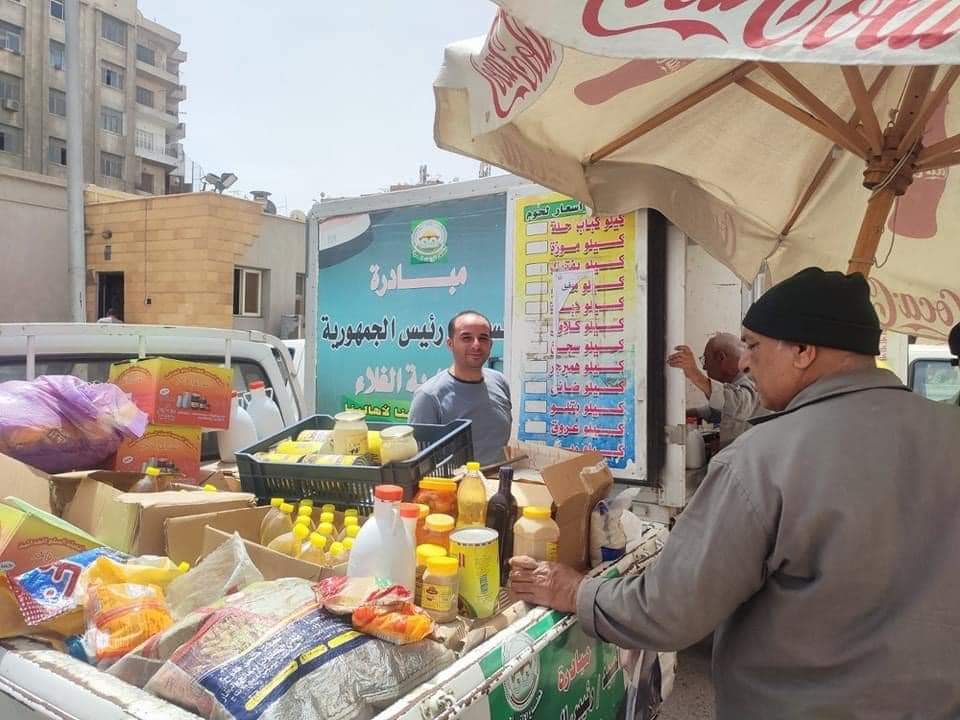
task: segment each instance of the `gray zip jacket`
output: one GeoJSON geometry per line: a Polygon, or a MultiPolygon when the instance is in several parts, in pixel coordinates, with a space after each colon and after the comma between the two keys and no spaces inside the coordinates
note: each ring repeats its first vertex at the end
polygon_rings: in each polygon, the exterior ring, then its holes
{"type": "Polygon", "coordinates": [[[685,648],[715,630],[713,669],[718,720],[887,720],[911,718],[937,720],[960,717],[960,410],[908,392],[888,370],[871,370],[827,377],[800,392],[783,412],[766,415],[711,462],[706,479],[677,523],[657,563],[640,576],[582,581],[577,595],[577,614],[586,632],[623,647],[668,650],[685,648]]]}
{"type": "Polygon", "coordinates": [[[730,383],[722,383],[716,380],[710,379],[711,391],[707,406],[697,409],[697,415],[708,420],[714,412],[719,413],[719,439],[722,446],[726,446],[750,427],[749,420],[755,416],[759,409],[759,397],[752,377],[742,372],[730,383]]]}

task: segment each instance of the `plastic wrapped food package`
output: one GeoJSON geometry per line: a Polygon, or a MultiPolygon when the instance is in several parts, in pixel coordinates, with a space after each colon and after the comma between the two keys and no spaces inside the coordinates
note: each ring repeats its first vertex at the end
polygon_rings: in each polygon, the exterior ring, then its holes
{"type": "Polygon", "coordinates": [[[385,603],[370,602],[365,603],[352,613],[353,628],[361,632],[398,645],[403,645],[425,639],[434,631],[434,621],[428,614],[410,601],[385,603]]]}
{"type": "Polygon", "coordinates": [[[334,617],[322,609],[315,587],[310,581],[290,578],[272,582],[256,583],[214,605],[191,614],[118,663],[110,673],[211,720],[234,720],[238,718],[260,718],[264,720],[291,720],[308,717],[312,720],[344,720],[369,717],[426,681],[454,660],[452,652],[429,640],[399,647],[355,631],[346,618],[334,617]]]}
{"type": "Polygon", "coordinates": [[[333,614],[342,615],[349,615],[366,603],[380,601],[392,603],[412,600],[411,594],[402,586],[393,584],[385,578],[336,576],[321,580],[317,587],[317,594],[324,608],[333,614]]]}
{"type": "Polygon", "coordinates": [[[84,644],[88,657],[98,663],[112,663],[171,625],[172,621],[162,589],[154,585],[143,585],[130,583],[89,586],[85,614],[88,629],[84,635],[84,644]]]}
{"type": "Polygon", "coordinates": [[[146,429],[147,417],[121,389],[111,384],[92,384],[71,376],[43,376],[31,381],[11,381],[0,384],[0,452],[49,473],[57,473],[95,467],[107,460],[118,448],[123,438],[140,438],[146,429]]]}

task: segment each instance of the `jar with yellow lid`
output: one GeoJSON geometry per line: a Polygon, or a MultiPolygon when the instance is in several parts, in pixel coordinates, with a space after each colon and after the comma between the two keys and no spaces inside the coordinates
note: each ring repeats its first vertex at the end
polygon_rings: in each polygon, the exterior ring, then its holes
{"type": "Polygon", "coordinates": [[[418,544],[430,544],[437,545],[444,548],[445,550],[449,550],[450,534],[455,530],[455,521],[451,516],[443,514],[430,514],[425,518],[423,530],[421,534],[417,539],[418,544]]]}
{"type": "Polygon", "coordinates": [[[456,558],[448,557],[429,557],[427,561],[427,565],[422,580],[422,597],[420,605],[436,622],[450,622],[456,619],[458,606],[459,580],[459,563],[456,558]]]}
{"type": "Polygon", "coordinates": [[[530,506],[523,508],[522,517],[514,524],[514,556],[524,555],[539,561],[555,561],[557,557],[557,551],[560,535],[559,525],[551,518],[551,511],[549,507],[530,506]]]}
{"type": "Polygon", "coordinates": [[[442,547],[430,544],[422,544],[417,546],[416,551],[416,575],[414,599],[415,604],[420,605],[422,597],[422,578],[427,566],[427,561],[432,558],[439,557],[446,557],[447,551],[442,547]]]}
{"type": "Polygon", "coordinates": [[[448,479],[431,477],[425,477],[419,483],[419,489],[413,500],[414,503],[429,505],[431,513],[446,514],[456,519],[457,507],[457,482],[448,479]]]}

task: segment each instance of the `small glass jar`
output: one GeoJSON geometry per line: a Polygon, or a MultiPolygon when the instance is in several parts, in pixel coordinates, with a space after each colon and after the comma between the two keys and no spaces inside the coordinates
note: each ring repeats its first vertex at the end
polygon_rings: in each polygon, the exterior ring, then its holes
{"type": "Polygon", "coordinates": [[[415,438],[413,427],[406,425],[399,425],[384,429],[380,433],[380,459],[382,466],[392,462],[400,462],[411,459],[416,456],[419,451],[419,447],[415,438]]]}
{"type": "Polygon", "coordinates": [[[335,419],[335,425],[333,431],[333,445],[335,454],[344,455],[366,455],[368,451],[368,429],[363,411],[349,410],[336,414],[335,419]]]}
{"type": "Polygon", "coordinates": [[[422,593],[422,579],[429,559],[437,557],[445,557],[447,553],[445,549],[439,546],[428,544],[419,544],[416,549],[416,574],[414,599],[415,605],[421,605],[422,593]]]}
{"type": "Polygon", "coordinates": [[[427,561],[426,570],[422,577],[422,585],[420,606],[436,621],[442,623],[454,621],[457,617],[459,586],[459,563],[456,558],[448,557],[429,557],[427,561]]]}
{"type": "Polygon", "coordinates": [[[422,534],[417,540],[418,543],[423,543],[437,545],[449,551],[450,534],[455,530],[455,521],[451,516],[443,514],[431,514],[426,517],[422,534]]]}
{"type": "Polygon", "coordinates": [[[442,478],[426,477],[419,482],[419,488],[413,502],[428,505],[432,514],[436,513],[448,515],[456,519],[457,505],[457,485],[456,481],[442,478]]]}

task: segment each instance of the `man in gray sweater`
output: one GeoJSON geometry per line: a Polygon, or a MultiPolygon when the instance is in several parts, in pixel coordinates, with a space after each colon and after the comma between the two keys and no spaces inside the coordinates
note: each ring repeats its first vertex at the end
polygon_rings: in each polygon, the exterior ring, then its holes
{"type": "Polygon", "coordinates": [[[623,647],[676,651],[715,631],[713,671],[719,720],[878,720],[912,718],[943,720],[960,717],[960,574],[960,412],[909,392],[892,373],[875,367],[881,329],[863,277],[809,268],[773,287],[752,306],[743,321],[746,350],[742,363],[751,369],[763,405],[771,411],[712,460],[706,479],[679,519],[657,563],[639,577],[586,579],[567,567],[515,557],[511,574],[514,591],[526,600],[576,613],[586,632],[623,647]]]}
{"type": "Polygon", "coordinates": [[[503,460],[503,449],[511,436],[512,408],[509,385],[503,374],[485,366],[492,350],[492,327],[490,321],[479,312],[468,310],[457,314],[449,321],[447,343],[452,355],[452,366],[430,379],[414,394],[409,414],[409,423],[445,424],[457,419],[471,419],[475,460],[484,465],[493,464],[503,460]]]}

